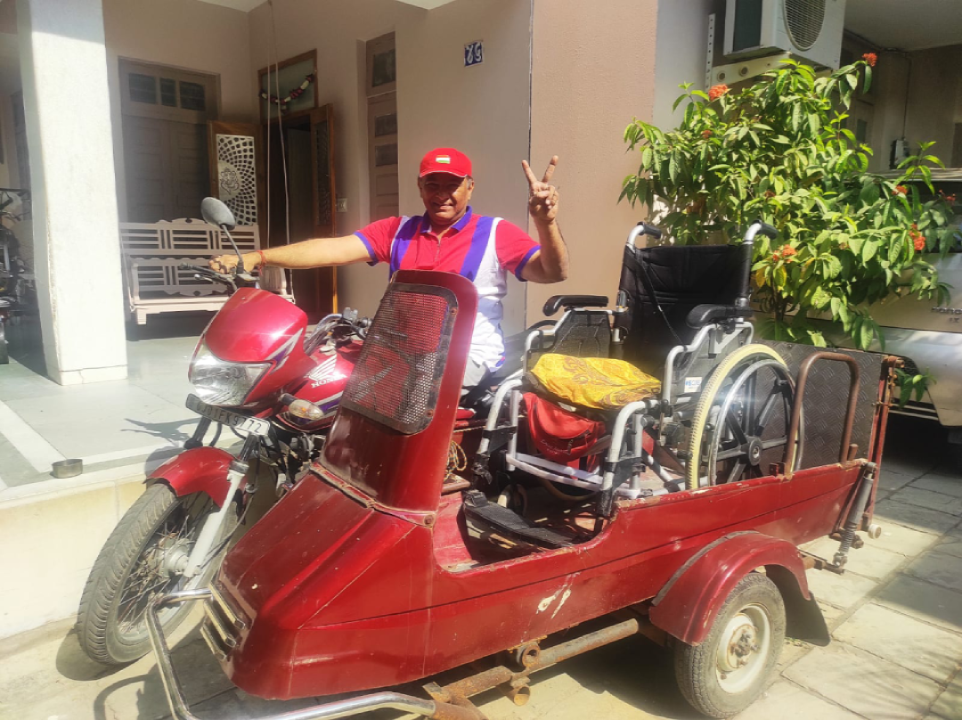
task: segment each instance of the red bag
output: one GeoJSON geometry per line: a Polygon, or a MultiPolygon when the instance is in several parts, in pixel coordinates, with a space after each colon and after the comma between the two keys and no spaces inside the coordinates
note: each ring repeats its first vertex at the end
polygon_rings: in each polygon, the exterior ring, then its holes
{"type": "Polygon", "coordinates": [[[589,419],[563,409],[554,404],[539,397],[533,393],[525,393],[523,397],[527,409],[528,425],[532,440],[539,451],[549,460],[565,464],[582,457],[600,439],[605,435],[606,429],[604,422],[589,419]]]}

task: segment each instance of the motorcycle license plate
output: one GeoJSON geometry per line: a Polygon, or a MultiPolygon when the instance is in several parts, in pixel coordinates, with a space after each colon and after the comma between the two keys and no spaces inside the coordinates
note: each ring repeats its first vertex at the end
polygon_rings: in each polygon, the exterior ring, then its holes
{"type": "Polygon", "coordinates": [[[270,423],[264,419],[248,417],[225,409],[207,404],[194,395],[189,393],[186,403],[187,408],[211,420],[233,428],[237,430],[260,436],[268,436],[270,428],[270,423]]]}

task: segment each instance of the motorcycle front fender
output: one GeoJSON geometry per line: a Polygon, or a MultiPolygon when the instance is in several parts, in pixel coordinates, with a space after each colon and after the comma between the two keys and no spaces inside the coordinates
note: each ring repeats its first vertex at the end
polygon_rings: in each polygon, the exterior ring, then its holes
{"type": "MultiPolygon", "coordinates": [[[[164,463],[153,471],[147,479],[148,483],[162,481],[167,483],[179,497],[198,492],[204,492],[211,497],[219,508],[222,504],[229,486],[228,475],[229,466],[234,459],[232,455],[221,449],[212,447],[200,447],[185,451],[164,463]]],[[[241,489],[247,481],[242,480],[241,489]]]]}

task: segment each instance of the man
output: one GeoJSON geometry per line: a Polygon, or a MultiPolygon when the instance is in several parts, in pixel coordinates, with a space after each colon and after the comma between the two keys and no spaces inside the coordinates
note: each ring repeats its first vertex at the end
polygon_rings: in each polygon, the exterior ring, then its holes
{"type": "MultiPolygon", "coordinates": [[[[262,263],[296,269],[343,265],[365,261],[372,265],[387,261],[392,276],[399,269],[418,269],[456,272],[476,283],[479,305],[464,383],[465,389],[477,386],[488,372],[497,369],[503,361],[504,345],[500,325],[503,314],[502,299],[506,293],[506,272],[513,272],[521,280],[543,283],[562,282],[568,275],[568,255],[557,221],[559,194],[550,181],[559,160],[553,156],[541,181],[537,179],[526,161],[521,161],[529,186],[529,210],[538,231],[539,244],[514,224],[500,218],[476,215],[468,204],[475,186],[470,158],[453,148],[438,148],[424,155],[419,168],[418,187],[426,212],[423,216],[389,218],[372,223],[353,235],[336,238],[318,238],[243,255],[244,267],[249,270],[262,263]]],[[[236,256],[218,256],[209,261],[213,270],[226,271],[238,264],[236,256]]]]}

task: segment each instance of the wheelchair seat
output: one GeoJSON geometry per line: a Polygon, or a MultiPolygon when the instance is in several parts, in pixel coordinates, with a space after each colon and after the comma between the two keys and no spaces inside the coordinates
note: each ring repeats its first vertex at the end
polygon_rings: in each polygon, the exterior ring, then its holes
{"type": "Polygon", "coordinates": [[[546,353],[540,357],[530,373],[533,379],[531,386],[544,389],[550,398],[576,407],[606,412],[617,411],[630,403],[647,399],[659,393],[661,388],[659,380],[643,372],[625,361],[607,358],[586,358],[550,353],[546,353]]]}

